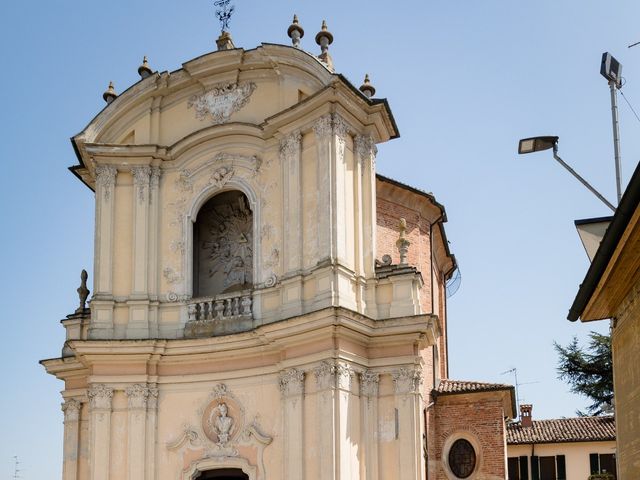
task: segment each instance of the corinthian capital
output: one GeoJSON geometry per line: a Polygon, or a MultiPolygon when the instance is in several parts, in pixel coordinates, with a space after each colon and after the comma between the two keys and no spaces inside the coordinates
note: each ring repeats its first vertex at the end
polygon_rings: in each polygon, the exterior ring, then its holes
{"type": "Polygon", "coordinates": [[[131,169],[135,186],[137,190],[138,201],[141,203],[145,200],[146,190],[149,187],[151,174],[152,172],[151,167],[147,166],[136,166],[131,169]]]}
{"type": "Polygon", "coordinates": [[[128,398],[128,405],[130,409],[145,409],[147,405],[147,401],[149,397],[150,393],[150,389],[147,387],[139,384],[135,384],[126,388],[125,393],[128,398]]]}
{"type": "Polygon", "coordinates": [[[102,188],[104,192],[104,196],[105,200],[109,200],[112,190],[115,185],[117,170],[115,166],[109,165],[98,165],[95,170],[96,174],[96,184],[102,188]]]}
{"type": "Polygon", "coordinates": [[[321,117],[314,123],[313,128],[315,135],[319,138],[323,138],[332,134],[333,129],[332,114],[328,114],[321,117]]]}
{"type": "Polygon", "coordinates": [[[379,373],[370,370],[366,370],[360,374],[360,391],[361,395],[368,397],[377,397],[379,389],[379,373]]]}
{"type": "Polygon", "coordinates": [[[295,131],[287,136],[281,140],[280,145],[280,150],[281,156],[285,158],[289,158],[295,155],[300,153],[301,142],[302,136],[299,131],[295,131]]]}
{"type": "Polygon", "coordinates": [[[422,384],[422,376],[421,371],[417,368],[407,368],[403,367],[393,373],[392,376],[396,394],[405,394],[420,393],[420,387],[422,384]]]}
{"type": "Polygon", "coordinates": [[[107,386],[103,384],[96,384],[92,385],[88,392],[88,396],[90,401],[90,405],[92,409],[99,409],[110,410],[114,391],[113,388],[107,386]]]}
{"type": "Polygon", "coordinates": [[[72,398],[66,400],[62,405],[62,410],[64,413],[64,418],[65,422],[68,421],[78,421],[80,413],[81,407],[81,402],[76,399],[72,398]]]}
{"type": "Polygon", "coordinates": [[[301,395],[304,390],[304,372],[294,368],[281,372],[279,382],[280,390],[285,397],[295,395],[301,395]]]}
{"type": "Polygon", "coordinates": [[[360,162],[362,163],[369,160],[373,160],[377,153],[377,148],[373,139],[372,135],[357,135],[355,141],[356,149],[360,162]]]}

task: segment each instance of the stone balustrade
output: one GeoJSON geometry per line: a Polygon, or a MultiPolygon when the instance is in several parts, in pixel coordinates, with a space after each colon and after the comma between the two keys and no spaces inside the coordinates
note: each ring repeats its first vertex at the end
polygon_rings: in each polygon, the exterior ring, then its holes
{"type": "Polygon", "coordinates": [[[189,322],[200,321],[213,321],[224,320],[245,319],[252,318],[252,292],[246,291],[235,292],[227,294],[223,294],[212,297],[203,297],[190,300],[187,304],[188,317],[189,322]]]}

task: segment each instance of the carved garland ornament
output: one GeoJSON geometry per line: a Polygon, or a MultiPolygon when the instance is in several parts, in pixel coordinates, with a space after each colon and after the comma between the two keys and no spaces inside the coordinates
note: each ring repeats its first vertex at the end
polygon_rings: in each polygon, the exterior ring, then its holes
{"type": "Polygon", "coordinates": [[[256,88],[256,84],[252,82],[239,84],[237,83],[221,84],[216,86],[203,94],[191,96],[187,107],[195,109],[196,117],[200,120],[210,119],[213,124],[219,124],[227,122],[231,116],[245,106],[256,88]]]}

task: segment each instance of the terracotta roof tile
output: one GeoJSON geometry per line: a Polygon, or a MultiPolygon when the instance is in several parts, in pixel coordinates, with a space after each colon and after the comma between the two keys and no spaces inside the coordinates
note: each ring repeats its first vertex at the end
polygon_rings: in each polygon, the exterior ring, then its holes
{"type": "Polygon", "coordinates": [[[532,420],[532,427],[524,427],[518,422],[507,425],[507,444],[551,443],[615,440],[616,436],[614,416],[602,416],[600,417],[583,417],[543,420],[532,420]]]}
{"type": "Polygon", "coordinates": [[[471,381],[464,381],[447,379],[443,379],[433,391],[437,394],[444,394],[467,393],[512,389],[514,386],[503,384],[488,383],[471,381]]]}

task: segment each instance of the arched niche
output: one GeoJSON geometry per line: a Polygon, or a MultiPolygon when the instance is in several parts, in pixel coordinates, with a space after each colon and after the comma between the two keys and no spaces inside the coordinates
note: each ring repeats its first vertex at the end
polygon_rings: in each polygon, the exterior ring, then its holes
{"type": "Polygon", "coordinates": [[[249,476],[245,473],[239,468],[224,468],[218,469],[205,471],[201,473],[194,480],[208,480],[212,479],[221,480],[249,480],[249,476]]]}
{"type": "Polygon", "coordinates": [[[209,297],[251,289],[254,282],[254,216],[248,197],[240,190],[226,190],[208,199],[200,208],[193,224],[192,275],[194,297],[209,297]]]}

